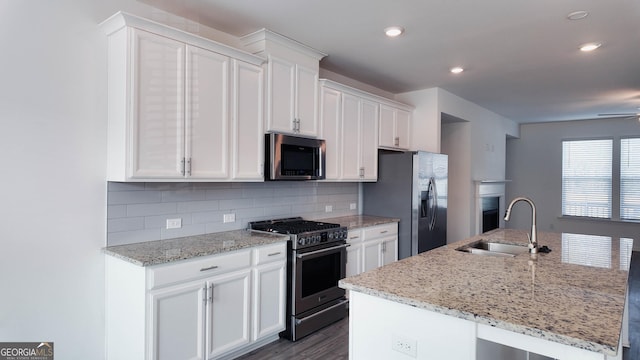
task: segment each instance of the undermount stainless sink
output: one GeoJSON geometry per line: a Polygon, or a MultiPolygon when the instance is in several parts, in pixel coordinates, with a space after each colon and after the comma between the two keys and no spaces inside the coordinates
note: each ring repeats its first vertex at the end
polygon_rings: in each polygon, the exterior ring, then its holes
{"type": "Polygon", "coordinates": [[[507,244],[494,242],[489,240],[482,239],[457,248],[456,250],[473,254],[495,256],[502,256],[513,257],[520,254],[527,253],[529,250],[527,245],[507,244]]]}

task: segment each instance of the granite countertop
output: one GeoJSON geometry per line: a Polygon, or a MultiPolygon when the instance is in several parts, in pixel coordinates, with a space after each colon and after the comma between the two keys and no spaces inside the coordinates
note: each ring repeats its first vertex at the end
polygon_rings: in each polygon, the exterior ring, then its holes
{"type": "Polygon", "coordinates": [[[124,245],[110,246],[103,249],[105,253],[140,266],[150,266],[202,256],[212,255],[247,248],[275,243],[289,240],[289,236],[248,230],[230,231],[177,238],[124,245]]]}
{"type": "Polygon", "coordinates": [[[454,250],[459,247],[482,238],[498,242],[527,244],[526,231],[497,229],[490,232],[451,244],[340,281],[341,287],[416,307],[591,351],[614,356],[617,352],[626,295],[629,264],[634,240],[587,235],[538,232],[539,246],[547,246],[553,251],[539,254],[535,260],[527,253],[512,257],[481,256],[454,250]]]}
{"type": "Polygon", "coordinates": [[[400,220],[396,218],[391,218],[375,216],[365,215],[355,215],[351,216],[336,217],[332,218],[322,219],[317,220],[329,223],[337,223],[343,226],[348,228],[349,230],[373,226],[395,222],[399,222],[400,220]]]}

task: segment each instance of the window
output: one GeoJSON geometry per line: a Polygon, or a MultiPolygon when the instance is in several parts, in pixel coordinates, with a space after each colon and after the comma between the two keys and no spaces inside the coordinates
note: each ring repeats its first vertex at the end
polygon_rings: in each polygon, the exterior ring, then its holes
{"type": "Polygon", "coordinates": [[[621,139],[620,158],[620,218],[627,220],[640,220],[640,138],[626,138],[621,139]]]}
{"type": "Polygon", "coordinates": [[[604,218],[611,218],[612,198],[612,153],[613,139],[601,139],[599,140],[577,140],[563,141],[562,196],[562,215],[604,218]]]}

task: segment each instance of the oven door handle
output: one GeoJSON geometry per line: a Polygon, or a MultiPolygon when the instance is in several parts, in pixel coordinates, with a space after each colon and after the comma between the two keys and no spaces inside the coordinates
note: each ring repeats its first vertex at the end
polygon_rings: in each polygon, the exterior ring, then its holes
{"type": "Polygon", "coordinates": [[[345,248],[346,248],[352,245],[349,244],[345,244],[341,245],[328,248],[326,248],[301,254],[297,254],[296,257],[300,259],[303,259],[304,257],[313,255],[331,250],[335,250],[345,248]]]}

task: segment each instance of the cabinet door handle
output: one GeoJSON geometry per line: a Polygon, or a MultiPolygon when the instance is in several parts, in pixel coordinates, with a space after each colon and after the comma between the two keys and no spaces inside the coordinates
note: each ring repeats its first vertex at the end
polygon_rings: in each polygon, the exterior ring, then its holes
{"type": "Polygon", "coordinates": [[[362,167],[360,169],[360,177],[363,178],[365,173],[365,169],[366,168],[362,167]]]}
{"type": "Polygon", "coordinates": [[[188,159],[187,160],[187,166],[186,164],[187,171],[187,175],[190,176],[191,176],[192,159],[190,158],[188,159]]]}
{"type": "Polygon", "coordinates": [[[185,174],[185,158],[182,158],[180,162],[181,175],[184,176],[185,174]]]}
{"type": "Polygon", "coordinates": [[[214,265],[209,267],[203,268],[200,269],[201,272],[211,270],[217,269],[218,267],[219,266],[214,265]]]}
{"type": "Polygon", "coordinates": [[[213,303],[213,292],[214,288],[213,284],[210,284],[209,289],[209,302],[212,303],[213,303]]]}
{"type": "Polygon", "coordinates": [[[281,254],[280,250],[279,252],[271,253],[266,256],[270,256],[268,257],[272,256],[275,256],[281,254]]]}
{"type": "Polygon", "coordinates": [[[395,146],[399,146],[399,137],[395,137],[395,146]]]}

